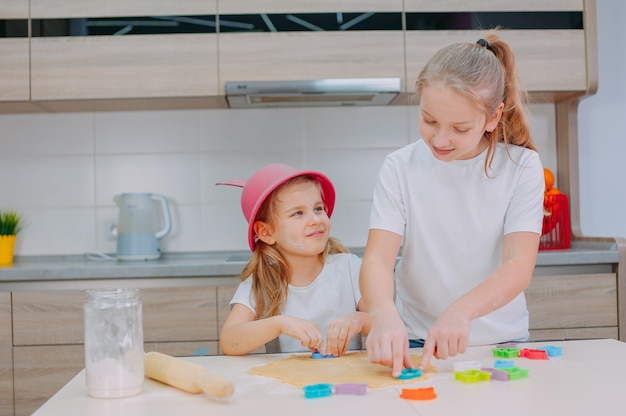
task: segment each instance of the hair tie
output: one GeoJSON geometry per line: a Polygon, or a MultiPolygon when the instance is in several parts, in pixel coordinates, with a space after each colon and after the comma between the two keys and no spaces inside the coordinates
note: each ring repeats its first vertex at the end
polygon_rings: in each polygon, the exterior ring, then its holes
{"type": "Polygon", "coordinates": [[[481,46],[484,47],[489,50],[492,50],[490,45],[489,45],[488,41],[482,38],[476,42],[476,43],[481,46]]]}

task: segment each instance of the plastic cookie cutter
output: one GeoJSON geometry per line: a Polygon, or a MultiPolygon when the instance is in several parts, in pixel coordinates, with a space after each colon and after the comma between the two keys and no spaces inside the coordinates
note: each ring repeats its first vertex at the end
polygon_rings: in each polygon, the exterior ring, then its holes
{"type": "Polygon", "coordinates": [[[503,358],[514,358],[518,357],[520,352],[520,348],[515,347],[515,348],[492,348],[493,356],[503,358]]]}
{"type": "Polygon", "coordinates": [[[420,369],[408,368],[404,368],[401,373],[398,377],[399,380],[406,380],[420,377],[422,375],[422,371],[420,369]]]}
{"type": "Polygon", "coordinates": [[[334,390],[336,394],[366,395],[368,385],[364,383],[343,383],[334,385],[334,390]]]}
{"type": "Polygon", "coordinates": [[[303,387],[305,398],[313,398],[326,397],[331,395],[333,387],[332,384],[321,383],[319,384],[308,385],[303,387]]]}
{"type": "Polygon", "coordinates": [[[505,381],[509,381],[509,373],[503,370],[504,369],[488,368],[483,368],[480,370],[485,371],[491,373],[491,377],[490,380],[505,381]]]}
{"type": "Polygon", "coordinates": [[[420,388],[410,389],[406,388],[402,389],[400,396],[401,398],[409,400],[434,400],[437,396],[434,390],[434,387],[426,387],[424,388],[420,388]]]}
{"type": "Polygon", "coordinates": [[[529,349],[525,348],[520,351],[520,352],[519,356],[522,357],[535,360],[549,360],[547,351],[539,349],[529,349]]]}
{"type": "Polygon", "coordinates": [[[517,367],[513,367],[511,368],[502,368],[499,370],[507,372],[509,376],[509,380],[517,380],[519,379],[528,378],[529,369],[524,369],[517,367]]]}
{"type": "Polygon", "coordinates": [[[491,377],[491,373],[487,371],[479,370],[464,370],[466,371],[454,372],[454,376],[456,380],[467,383],[472,383],[484,381],[489,381],[491,377]]]}
{"type": "Polygon", "coordinates": [[[501,360],[499,359],[494,361],[494,367],[495,369],[504,368],[510,368],[515,367],[515,364],[513,360],[501,360]]]}
{"type": "Polygon", "coordinates": [[[314,352],[311,354],[311,358],[314,359],[320,359],[331,358],[335,358],[332,354],[330,355],[322,355],[322,354],[318,352],[314,352]]]}
{"type": "Polygon", "coordinates": [[[460,361],[454,363],[454,372],[462,372],[468,370],[480,370],[482,366],[482,363],[478,361],[460,361]]]}
{"type": "Polygon", "coordinates": [[[544,346],[536,349],[541,350],[545,350],[547,353],[548,357],[552,357],[561,356],[562,354],[562,348],[557,346],[544,346]]]}

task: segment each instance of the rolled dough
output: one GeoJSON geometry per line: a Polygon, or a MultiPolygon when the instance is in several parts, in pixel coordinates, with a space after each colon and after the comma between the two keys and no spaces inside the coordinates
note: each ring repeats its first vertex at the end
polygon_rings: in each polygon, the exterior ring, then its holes
{"type": "MultiPolygon", "coordinates": [[[[392,377],[391,368],[370,362],[366,352],[358,352],[350,352],[343,356],[334,358],[313,359],[310,354],[295,354],[283,359],[272,361],[264,365],[251,368],[247,373],[277,379],[283,382],[300,387],[312,384],[325,383],[337,384],[342,383],[365,383],[371,388],[375,388],[393,385],[412,383],[432,377],[437,370],[430,364],[420,377],[407,380],[402,380],[392,377]]],[[[416,354],[411,354],[411,359],[415,367],[419,363],[421,356],[416,354]]]]}

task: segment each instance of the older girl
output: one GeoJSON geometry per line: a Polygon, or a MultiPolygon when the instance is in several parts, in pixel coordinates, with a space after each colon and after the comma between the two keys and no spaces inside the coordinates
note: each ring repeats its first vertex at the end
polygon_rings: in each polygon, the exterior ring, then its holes
{"type": "Polygon", "coordinates": [[[423,356],[419,367],[424,369],[432,356],[442,359],[464,352],[468,345],[485,344],[528,338],[528,315],[523,290],[529,285],[535,264],[542,224],[544,180],[542,164],[531,139],[521,91],[517,83],[513,54],[508,44],[492,33],[475,43],[453,44],[437,52],[417,77],[416,90],[420,102],[419,117],[420,140],[390,154],[383,163],[374,193],[369,234],[361,271],[361,291],[371,313],[372,327],[366,343],[370,361],[391,366],[396,377],[404,366],[411,367],[408,346],[423,346],[423,356]],[[401,247],[402,261],[394,288],[394,266],[401,247]]]}

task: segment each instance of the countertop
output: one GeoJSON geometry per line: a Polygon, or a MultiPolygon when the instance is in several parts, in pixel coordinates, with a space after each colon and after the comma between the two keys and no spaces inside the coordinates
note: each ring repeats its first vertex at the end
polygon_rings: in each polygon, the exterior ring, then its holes
{"type": "MultiPolygon", "coordinates": [[[[101,279],[148,278],[186,277],[209,277],[238,276],[251,254],[247,251],[225,251],[215,252],[164,253],[159,260],[140,261],[93,260],[94,256],[80,255],[52,256],[16,256],[13,266],[0,268],[0,282],[18,282],[101,279]]],[[[616,263],[620,260],[616,244],[608,242],[574,242],[571,249],[538,251],[537,266],[607,264],[616,263]]],[[[363,253],[363,247],[350,248],[358,256],[363,253]]]]}
{"type": "MultiPolygon", "coordinates": [[[[470,347],[465,354],[443,361],[433,360],[432,364],[439,370],[433,378],[404,385],[368,389],[365,395],[341,395],[333,394],[329,397],[306,399],[301,389],[277,380],[248,374],[248,369],[288,355],[284,354],[264,354],[239,357],[217,356],[194,357],[184,358],[206,367],[211,372],[224,375],[235,384],[235,393],[227,399],[212,399],[207,396],[190,394],[151,380],[146,380],[141,395],[119,399],[94,399],[87,395],[84,370],[77,375],[46,403],[35,412],[34,416],[112,415],[155,416],[179,414],[186,415],[238,415],[272,416],[285,415],[311,416],[380,415],[407,415],[446,416],[459,414],[483,416],[560,415],[578,416],[622,414],[626,411],[626,395],[624,391],[624,376],[626,372],[626,342],[605,339],[518,344],[521,347],[534,348],[551,345],[562,347],[562,355],[548,360],[512,359],[517,367],[529,369],[528,378],[510,381],[489,381],[474,383],[463,383],[453,378],[454,362],[476,360],[491,368],[495,360],[491,351],[493,346],[470,347]],[[398,397],[404,388],[417,388],[433,386],[438,398],[428,401],[411,401],[398,397]]],[[[411,353],[421,353],[420,348],[411,353]]]]}

